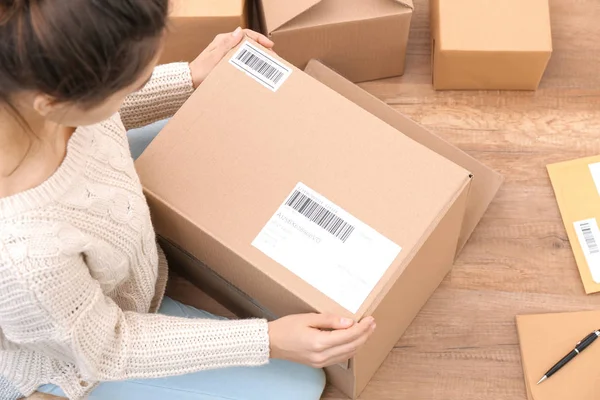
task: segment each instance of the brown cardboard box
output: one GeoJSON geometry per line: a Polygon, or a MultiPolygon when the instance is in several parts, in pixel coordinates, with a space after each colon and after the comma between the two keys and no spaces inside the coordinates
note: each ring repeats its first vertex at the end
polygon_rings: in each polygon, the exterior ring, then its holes
{"type": "Polygon", "coordinates": [[[319,59],[352,81],[359,82],[401,75],[404,73],[405,57],[413,8],[413,0],[258,0],[263,33],[268,35],[275,41],[275,52],[299,68],[304,68],[310,59],[319,59]]]}
{"type": "MultiPolygon", "coordinates": [[[[271,318],[300,312],[332,312],[357,319],[373,314],[379,326],[372,339],[347,365],[327,368],[330,381],[350,397],[357,398],[405,330],[451,268],[466,227],[465,211],[478,221],[497,187],[498,177],[481,166],[477,201],[472,200],[475,191],[469,171],[412,139],[322,83],[275,56],[265,65],[266,52],[243,45],[233,51],[212,73],[140,157],[136,164],[149,201],[156,230],[173,265],[180,264],[196,282],[208,284],[211,292],[247,314],[271,318]],[[310,194],[313,201],[292,193],[300,181],[304,184],[303,195],[310,194]],[[240,59],[246,61],[239,69],[230,61],[240,59]],[[495,183],[482,189],[486,177],[495,183]]],[[[476,163],[431,134],[423,133],[409,123],[405,125],[415,135],[470,164],[476,163]]],[[[311,64],[312,71],[338,88],[356,88],[316,62],[311,64]]],[[[385,107],[365,97],[364,103],[375,111],[385,107]]],[[[347,96],[361,97],[358,91],[347,96]]]]}
{"type": "Polygon", "coordinates": [[[170,18],[165,47],[159,63],[163,64],[180,61],[191,62],[209,45],[218,34],[234,31],[239,26],[244,28],[248,27],[248,16],[250,8],[246,0],[172,0],[170,18]]]}
{"type": "Polygon", "coordinates": [[[512,0],[492,1],[470,0],[431,0],[433,84],[435,89],[479,89],[534,90],[538,87],[552,53],[552,44],[549,5],[548,0],[512,0]]]}

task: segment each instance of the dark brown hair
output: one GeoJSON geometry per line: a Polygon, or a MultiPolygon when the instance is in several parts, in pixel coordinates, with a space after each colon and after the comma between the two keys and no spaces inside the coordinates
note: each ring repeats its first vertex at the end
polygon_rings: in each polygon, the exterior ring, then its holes
{"type": "Polygon", "coordinates": [[[77,102],[83,107],[92,107],[116,92],[134,83],[156,55],[166,23],[170,0],[0,0],[0,102],[10,105],[11,96],[25,90],[37,91],[55,98],[57,102],[77,102]]]}

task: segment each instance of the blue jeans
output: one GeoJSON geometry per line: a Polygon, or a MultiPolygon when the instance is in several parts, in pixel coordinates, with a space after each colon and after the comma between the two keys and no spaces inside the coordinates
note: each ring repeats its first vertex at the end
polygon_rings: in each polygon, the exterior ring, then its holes
{"type": "MultiPolygon", "coordinates": [[[[191,374],[163,378],[110,382],[104,382],[98,385],[89,396],[89,400],[206,400],[210,399],[229,400],[319,400],[325,387],[325,375],[323,370],[281,360],[271,360],[268,365],[257,367],[235,367],[203,371],[191,374]]],[[[130,131],[128,135],[132,156],[137,159],[164,125],[165,120],[143,128],[130,131]]],[[[159,310],[160,314],[190,318],[208,318],[215,319],[222,318],[165,297],[159,310]]],[[[61,389],[54,385],[45,385],[37,389],[40,392],[65,397],[61,389]]]]}
{"type": "MultiPolygon", "coordinates": [[[[321,397],[325,384],[324,371],[295,363],[279,360],[271,360],[270,364],[259,367],[236,367],[203,371],[196,373],[165,378],[108,382],[101,383],[89,396],[89,400],[206,400],[210,399],[247,400],[317,400],[321,397]]],[[[159,313],[167,315],[191,318],[221,318],[165,297],[159,313]]],[[[61,389],[54,385],[44,385],[37,390],[40,392],[65,397],[61,389]]]]}

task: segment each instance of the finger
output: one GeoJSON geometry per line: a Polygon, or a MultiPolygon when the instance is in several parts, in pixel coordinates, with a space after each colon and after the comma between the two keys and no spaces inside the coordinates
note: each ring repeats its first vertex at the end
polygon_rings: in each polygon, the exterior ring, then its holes
{"type": "Polygon", "coordinates": [[[324,355],[327,360],[341,360],[345,361],[353,357],[356,353],[367,341],[371,336],[375,330],[375,324],[369,326],[369,329],[365,333],[357,338],[353,341],[349,343],[339,346],[331,348],[324,352],[324,355]]]}
{"type": "Polygon", "coordinates": [[[265,36],[257,32],[247,29],[245,29],[244,32],[245,34],[256,42],[267,48],[270,48],[274,46],[274,42],[265,36]]]}
{"type": "Polygon", "coordinates": [[[374,319],[371,317],[367,317],[360,322],[356,324],[350,328],[343,330],[337,330],[329,332],[326,332],[327,336],[324,341],[325,345],[330,348],[339,346],[350,343],[358,339],[362,336],[367,334],[374,324],[374,319]]]}
{"type": "Polygon", "coordinates": [[[309,325],[314,328],[321,329],[346,329],[354,325],[354,321],[350,319],[328,314],[312,314],[310,317],[309,325]]]}
{"type": "Polygon", "coordinates": [[[230,34],[230,35],[226,37],[225,44],[226,47],[228,47],[227,50],[228,51],[239,44],[244,36],[244,30],[240,27],[239,27],[234,31],[230,34]]]}

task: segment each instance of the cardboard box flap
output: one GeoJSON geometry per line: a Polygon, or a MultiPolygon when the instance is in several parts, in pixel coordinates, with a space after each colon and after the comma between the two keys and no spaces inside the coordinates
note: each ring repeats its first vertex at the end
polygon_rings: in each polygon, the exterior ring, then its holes
{"type": "Polygon", "coordinates": [[[412,0],[393,0],[401,5],[411,9],[414,10],[414,5],[412,0]]]}
{"type": "Polygon", "coordinates": [[[456,147],[390,107],[383,102],[357,86],[316,60],[311,60],[307,66],[305,72],[385,122],[403,133],[407,136],[457,164],[473,174],[473,180],[469,197],[464,221],[457,248],[457,254],[460,252],[496,195],[503,181],[503,177],[499,174],[456,147]]]}
{"type": "Polygon", "coordinates": [[[397,16],[403,14],[412,14],[412,2],[403,0],[372,0],[368,1],[360,0],[322,0],[321,2],[282,26],[277,30],[281,31],[294,30],[319,26],[367,20],[392,16],[397,16]]]}
{"type": "Polygon", "coordinates": [[[290,1],[272,0],[262,0],[262,4],[265,23],[267,31],[271,33],[285,24],[322,1],[323,0],[294,0],[290,1]]]}

